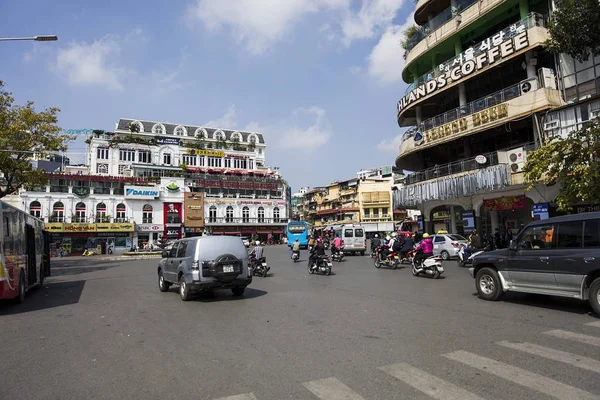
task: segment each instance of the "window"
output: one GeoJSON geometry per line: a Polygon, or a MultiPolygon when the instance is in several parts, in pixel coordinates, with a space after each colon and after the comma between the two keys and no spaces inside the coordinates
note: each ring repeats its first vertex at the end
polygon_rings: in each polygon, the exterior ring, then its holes
{"type": "Polygon", "coordinates": [[[210,206],[209,211],[209,222],[214,223],[216,222],[217,216],[217,211],[216,206],[212,205],[214,206],[210,206]]]}
{"type": "Polygon", "coordinates": [[[363,229],[355,229],[355,237],[363,237],[364,235],[363,229]]]}
{"type": "Polygon", "coordinates": [[[224,167],[227,168],[231,168],[231,159],[229,158],[225,158],[224,161],[224,167]]]}
{"type": "Polygon", "coordinates": [[[138,151],[138,162],[141,163],[151,163],[152,159],[151,152],[149,151],[138,151]]]}
{"type": "Polygon", "coordinates": [[[376,219],[378,217],[379,213],[379,208],[374,208],[373,211],[373,215],[376,219]]]}
{"type": "Polygon", "coordinates": [[[254,161],[251,159],[249,159],[248,162],[248,169],[250,170],[254,169],[254,161]]]}
{"type": "Polygon", "coordinates": [[[208,159],[208,167],[215,167],[220,168],[222,164],[222,158],[218,157],[207,157],[208,159]]]}
{"type": "Polygon", "coordinates": [[[118,204],[116,208],[116,222],[126,222],[126,207],[125,205],[121,203],[122,204],[118,204]]]}
{"type": "Polygon", "coordinates": [[[344,237],[348,238],[352,238],[354,235],[353,229],[345,229],[344,232],[344,237]]]}
{"type": "Polygon", "coordinates": [[[600,219],[596,219],[592,220],[585,220],[584,237],[584,247],[600,247],[600,219]]]}
{"type": "Polygon", "coordinates": [[[118,168],[118,174],[120,175],[124,175],[126,171],[130,169],[129,165],[119,165],[118,168]]]}
{"type": "Polygon", "coordinates": [[[185,258],[186,256],[186,254],[187,246],[189,242],[187,241],[181,241],[179,244],[179,246],[177,252],[177,258],[185,258]]]}
{"type": "Polygon", "coordinates": [[[263,207],[259,207],[258,210],[258,223],[264,223],[265,221],[265,212],[263,207]]]}
{"type": "Polygon", "coordinates": [[[53,206],[53,210],[51,220],[50,222],[64,222],[64,205],[63,203],[59,201],[60,202],[55,202],[53,206]]]}
{"type": "Polygon", "coordinates": [[[569,222],[564,222],[557,224],[558,228],[556,246],[558,248],[578,248],[582,247],[583,243],[583,221],[573,221],[569,222]]]}
{"type": "Polygon", "coordinates": [[[135,151],[133,150],[120,150],[119,160],[122,161],[126,161],[131,162],[135,161],[135,151]]]}
{"type": "Polygon", "coordinates": [[[170,251],[169,256],[171,258],[176,258],[178,253],[178,249],[180,242],[175,242],[177,243],[174,243],[170,251]]]}
{"type": "Polygon", "coordinates": [[[155,124],[152,129],[152,133],[158,135],[162,135],[166,133],[165,130],[164,126],[161,124],[155,124]]]}
{"type": "Polygon", "coordinates": [[[236,159],[238,158],[234,159],[234,168],[242,169],[246,169],[247,167],[247,160],[245,159],[236,159]]]}
{"type": "Polygon", "coordinates": [[[217,140],[225,140],[225,134],[221,131],[217,131],[214,135],[214,139],[217,140]]]}
{"type": "Polygon", "coordinates": [[[34,201],[30,203],[30,215],[35,216],[33,217],[41,218],[41,205],[39,201],[34,201]]]}
{"type": "Polygon", "coordinates": [[[226,209],[226,220],[225,222],[229,223],[233,222],[233,208],[232,206],[228,206],[226,209]]]}
{"type": "Polygon", "coordinates": [[[171,165],[171,154],[169,153],[164,153],[163,156],[163,163],[166,165],[171,165]]]}
{"type": "Polygon", "coordinates": [[[249,207],[245,206],[244,206],[242,210],[242,215],[243,221],[241,222],[245,223],[248,223],[249,221],[249,207]]]}
{"type": "Polygon", "coordinates": [[[108,174],[108,164],[97,164],[97,173],[102,174],[108,174]]]}
{"type": "Polygon", "coordinates": [[[199,156],[198,159],[198,166],[202,167],[205,166],[205,157],[203,156],[199,156]]]}
{"type": "Polygon", "coordinates": [[[96,222],[109,222],[106,212],[107,209],[105,203],[100,202],[96,207],[96,222]]]}
{"type": "Polygon", "coordinates": [[[101,159],[106,160],[109,158],[109,149],[107,148],[97,148],[97,159],[101,159]]]}
{"type": "Polygon", "coordinates": [[[145,223],[152,223],[153,209],[152,205],[146,204],[143,206],[142,215],[142,222],[145,223]]]}
{"type": "Polygon", "coordinates": [[[280,221],[280,211],[278,207],[275,207],[273,210],[273,218],[275,223],[279,223],[280,221]]]}
{"type": "Polygon", "coordinates": [[[184,164],[192,166],[196,166],[197,164],[197,156],[193,155],[183,155],[183,164],[184,164]]]}
{"type": "Polygon", "coordinates": [[[75,218],[73,222],[79,223],[83,223],[86,222],[86,205],[82,202],[80,202],[76,204],[75,211],[75,218]]]}
{"type": "Polygon", "coordinates": [[[366,208],[365,207],[364,212],[365,218],[369,218],[370,214],[370,209],[366,208]]]}
{"type": "Polygon", "coordinates": [[[186,131],[184,127],[182,126],[177,126],[174,131],[174,135],[179,136],[184,136],[186,133],[186,131]]]}
{"type": "Polygon", "coordinates": [[[552,244],[554,229],[553,225],[540,225],[526,228],[519,237],[517,243],[518,249],[523,250],[529,250],[548,249],[552,248],[552,244]]]}
{"type": "Polygon", "coordinates": [[[435,238],[434,242],[437,243],[441,243],[446,241],[444,240],[446,240],[444,236],[435,236],[435,238]]]}
{"type": "Polygon", "coordinates": [[[450,236],[449,234],[450,239],[456,241],[466,241],[468,240],[464,237],[460,235],[455,234],[451,234],[450,236]]]}
{"type": "Polygon", "coordinates": [[[382,214],[383,216],[387,216],[388,214],[388,209],[389,208],[386,207],[382,208],[382,214]]]}

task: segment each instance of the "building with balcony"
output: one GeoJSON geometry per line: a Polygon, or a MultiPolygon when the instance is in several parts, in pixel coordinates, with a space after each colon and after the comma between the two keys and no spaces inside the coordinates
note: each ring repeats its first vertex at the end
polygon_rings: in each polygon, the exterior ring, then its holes
{"type": "Polygon", "coordinates": [[[420,27],[410,39],[402,76],[409,86],[398,103],[397,115],[399,126],[408,128],[404,135],[395,164],[397,168],[414,172],[405,176],[404,183],[394,191],[394,208],[415,207],[421,210],[420,229],[431,233],[442,229],[467,235],[476,226],[486,233],[494,233],[496,229],[510,236],[531,220],[534,204],[547,204],[554,200],[558,188],[539,185],[533,190],[526,192],[521,170],[529,152],[543,144],[543,118],[546,113],[564,104],[558,84],[554,54],[546,52],[541,45],[548,37],[546,24],[550,4],[536,0],[418,0],[415,12],[415,21],[420,27]]]}

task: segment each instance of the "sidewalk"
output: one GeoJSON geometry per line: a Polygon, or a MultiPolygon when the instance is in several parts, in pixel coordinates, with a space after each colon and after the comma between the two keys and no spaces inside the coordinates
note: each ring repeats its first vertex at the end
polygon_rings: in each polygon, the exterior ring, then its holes
{"type": "Polygon", "coordinates": [[[146,254],[140,253],[135,255],[113,255],[115,254],[107,255],[81,256],[53,257],[51,259],[51,263],[61,262],[76,261],[80,261],[87,260],[92,262],[103,261],[119,261],[136,260],[152,258],[154,259],[161,258],[161,254],[146,254]]]}

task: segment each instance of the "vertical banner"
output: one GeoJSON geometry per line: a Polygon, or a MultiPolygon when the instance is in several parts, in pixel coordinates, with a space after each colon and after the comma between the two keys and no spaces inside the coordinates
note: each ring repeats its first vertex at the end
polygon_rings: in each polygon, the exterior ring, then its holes
{"type": "Polygon", "coordinates": [[[418,232],[422,234],[424,231],[424,220],[422,215],[418,215],[417,218],[418,232]]]}
{"type": "Polygon", "coordinates": [[[463,225],[464,233],[466,234],[470,234],[475,228],[475,214],[473,210],[467,210],[463,212],[463,225]]]}
{"type": "Polygon", "coordinates": [[[549,207],[548,203],[539,203],[533,205],[532,213],[532,217],[534,221],[548,219],[549,217],[549,207]]]}
{"type": "Polygon", "coordinates": [[[166,202],[163,207],[164,207],[163,211],[165,227],[165,234],[169,240],[176,240],[182,237],[181,227],[182,219],[182,212],[183,208],[181,203],[166,202]]]}

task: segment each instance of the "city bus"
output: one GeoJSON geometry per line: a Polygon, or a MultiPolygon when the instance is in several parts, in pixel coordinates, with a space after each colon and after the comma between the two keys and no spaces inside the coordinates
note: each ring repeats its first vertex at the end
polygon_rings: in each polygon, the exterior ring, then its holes
{"type": "Polygon", "coordinates": [[[297,238],[301,246],[302,247],[308,247],[308,243],[310,234],[310,226],[307,222],[303,221],[292,221],[288,223],[286,231],[288,241],[288,245],[290,248],[297,238]]]}
{"type": "Polygon", "coordinates": [[[13,299],[20,303],[24,301],[27,292],[43,283],[45,277],[50,276],[50,241],[49,233],[44,230],[44,222],[0,200],[0,218],[3,222],[0,226],[0,299],[13,299]]]}

